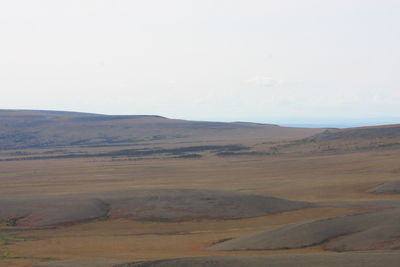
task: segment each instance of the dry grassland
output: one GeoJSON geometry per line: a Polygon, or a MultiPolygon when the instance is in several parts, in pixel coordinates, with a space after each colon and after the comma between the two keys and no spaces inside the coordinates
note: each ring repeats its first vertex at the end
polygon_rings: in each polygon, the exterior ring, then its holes
{"type": "MultiPolygon", "coordinates": [[[[92,158],[33,160],[0,162],[0,195],[4,198],[24,198],[41,195],[66,195],[74,193],[97,192],[131,189],[187,188],[228,190],[269,195],[286,199],[316,202],[349,202],[384,199],[400,199],[400,195],[376,195],[365,193],[369,189],[382,183],[399,179],[400,173],[399,164],[400,150],[387,150],[321,154],[320,155],[294,154],[271,156],[256,156],[218,157],[211,155],[205,155],[199,159],[166,159],[128,160],[124,158],[92,158]]],[[[125,219],[98,221],[53,229],[33,230],[18,232],[0,232],[3,239],[16,238],[13,242],[0,242],[0,266],[30,266],[34,263],[45,260],[87,257],[105,257],[130,260],[166,258],[188,256],[219,255],[245,253],[272,253],[267,251],[229,252],[208,251],[206,248],[219,240],[247,235],[290,223],[306,221],[348,214],[357,212],[356,208],[326,207],[318,207],[287,212],[263,217],[235,220],[201,220],[185,222],[141,222],[125,219]]],[[[287,251],[273,251],[273,253],[312,252],[323,252],[319,246],[304,249],[287,251]]],[[[3,224],[0,229],[13,228],[3,224]]]]}

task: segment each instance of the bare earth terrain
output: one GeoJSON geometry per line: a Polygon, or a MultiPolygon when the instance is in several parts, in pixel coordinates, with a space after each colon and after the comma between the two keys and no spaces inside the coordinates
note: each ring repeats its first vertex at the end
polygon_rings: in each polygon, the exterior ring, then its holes
{"type": "Polygon", "coordinates": [[[400,194],[398,189],[400,177],[400,125],[335,130],[290,128],[268,125],[241,123],[213,123],[178,121],[155,116],[107,116],[94,114],[0,111],[0,266],[356,266],[397,266],[400,259],[399,247],[400,194]]]}

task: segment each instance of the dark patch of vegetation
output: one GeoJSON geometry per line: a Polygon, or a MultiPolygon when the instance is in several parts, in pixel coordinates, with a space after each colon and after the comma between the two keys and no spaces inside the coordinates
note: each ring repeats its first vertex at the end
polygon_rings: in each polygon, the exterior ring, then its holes
{"type": "Polygon", "coordinates": [[[225,239],[221,239],[214,242],[213,245],[214,245],[228,241],[232,240],[234,238],[223,238],[225,239]]]}
{"type": "Polygon", "coordinates": [[[121,139],[118,137],[98,137],[94,138],[82,139],[69,143],[69,146],[92,147],[116,146],[125,146],[126,144],[133,145],[134,145],[141,142],[154,141],[158,141],[173,138],[173,139],[184,138],[188,136],[178,135],[156,135],[145,139],[138,139],[130,138],[126,139],[121,139]]]}
{"type": "Polygon", "coordinates": [[[82,158],[99,157],[138,157],[158,155],[185,156],[184,157],[188,154],[186,153],[197,154],[192,152],[203,152],[208,151],[221,153],[226,152],[230,152],[247,150],[251,148],[245,146],[239,145],[210,145],[206,146],[193,146],[176,148],[168,149],[157,148],[151,149],[131,149],[119,150],[105,153],[89,154],[85,153],[77,154],[71,154],[48,156],[44,156],[24,157],[14,158],[0,159],[0,161],[27,160],[52,159],[82,158]]]}
{"type": "Polygon", "coordinates": [[[109,156],[144,156],[161,154],[178,155],[183,155],[186,153],[194,152],[215,151],[227,152],[228,151],[237,151],[246,150],[250,148],[239,145],[226,145],[222,146],[212,145],[206,146],[193,146],[176,148],[168,149],[131,149],[115,151],[109,153],[103,154],[109,156]]]}
{"type": "Polygon", "coordinates": [[[12,218],[8,219],[6,225],[9,226],[16,226],[18,225],[18,221],[24,218],[22,217],[14,217],[16,218],[12,218]]]}
{"type": "Polygon", "coordinates": [[[109,121],[122,120],[131,119],[150,118],[165,118],[165,117],[154,115],[118,115],[112,116],[114,115],[97,115],[93,116],[77,117],[70,119],[73,121],[109,121]]]}
{"type": "Polygon", "coordinates": [[[81,139],[70,143],[69,145],[72,146],[76,146],[78,145],[82,147],[84,146],[89,147],[93,147],[97,145],[104,146],[104,144],[118,144],[125,143],[123,144],[130,143],[134,143],[146,141],[147,140],[141,139],[125,139],[121,140],[114,137],[96,137],[98,138],[81,139]]]}
{"type": "Polygon", "coordinates": [[[7,248],[7,246],[15,244],[19,242],[37,240],[36,238],[25,237],[21,237],[11,234],[0,233],[0,259],[37,259],[46,261],[53,260],[53,258],[40,258],[32,257],[14,256],[7,248]]]}
{"type": "Polygon", "coordinates": [[[193,154],[185,154],[175,157],[176,158],[191,159],[201,158],[203,156],[199,154],[191,153],[193,154]]]}
{"type": "Polygon", "coordinates": [[[57,261],[61,260],[59,258],[51,257],[45,257],[43,258],[36,258],[44,262],[57,261]]]}
{"type": "Polygon", "coordinates": [[[238,156],[261,156],[272,155],[271,153],[265,152],[249,151],[251,152],[219,152],[214,155],[221,157],[238,156]]]}

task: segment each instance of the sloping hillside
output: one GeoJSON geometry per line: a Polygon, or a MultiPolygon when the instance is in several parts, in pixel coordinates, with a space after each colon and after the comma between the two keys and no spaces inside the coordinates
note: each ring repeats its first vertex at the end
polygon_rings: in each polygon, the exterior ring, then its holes
{"type": "Polygon", "coordinates": [[[396,250],[400,247],[398,237],[400,232],[400,228],[398,224],[400,213],[398,208],[381,211],[336,217],[309,222],[288,225],[263,232],[241,237],[215,245],[210,249],[219,250],[260,250],[293,249],[313,246],[314,245],[322,244],[325,250],[341,251],[390,250],[396,250]]]}
{"type": "Polygon", "coordinates": [[[400,147],[400,124],[393,125],[388,125],[369,127],[365,127],[342,129],[327,130],[312,137],[305,139],[309,142],[319,144],[320,148],[333,151],[347,151],[356,150],[375,149],[398,148],[400,147]]]}
{"type": "Polygon", "coordinates": [[[311,139],[318,141],[336,140],[353,139],[396,139],[400,138],[400,124],[396,124],[392,125],[388,125],[369,127],[363,127],[343,129],[335,129],[327,130],[324,132],[316,135],[311,139]]]}
{"type": "Polygon", "coordinates": [[[329,129],[303,139],[286,142],[276,145],[273,148],[276,153],[289,153],[293,152],[306,153],[331,152],[347,152],[365,150],[396,149],[400,148],[400,124],[396,124],[392,125],[387,125],[368,127],[364,127],[340,129],[329,129]]]}
{"type": "Polygon", "coordinates": [[[176,140],[184,142],[193,141],[217,141],[222,140],[227,141],[259,138],[277,140],[308,137],[323,130],[317,129],[311,129],[280,127],[275,125],[244,123],[239,122],[233,123],[190,121],[170,119],[161,116],[143,115],[128,116],[124,115],[117,116],[70,112],[48,111],[34,111],[0,110],[0,149],[39,148],[81,145],[102,145],[129,144],[165,140],[176,140]]]}

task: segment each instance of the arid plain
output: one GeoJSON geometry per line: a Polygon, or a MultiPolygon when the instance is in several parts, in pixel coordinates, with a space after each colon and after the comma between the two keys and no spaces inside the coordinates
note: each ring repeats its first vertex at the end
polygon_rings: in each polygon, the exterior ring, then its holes
{"type": "Polygon", "coordinates": [[[400,227],[396,223],[400,201],[400,194],[375,188],[400,179],[400,125],[339,130],[286,128],[277,126],[240,123],[227,124],[205,123],[199,124],[174,121],[170,126],[168,119],[127,117],[103,120],[97,115],[67,114],[69,120],[88,123],[83,126],[68,122],[58,127],[52,123],[60,120],[57,114],[27,112],[17,115],[7,110],[2,114],[2,148],[0,152],[0,266],[115,266],[140,266],[138,261],[194,257],[190,262],[157,263],[142,266],[230,266],[234,256],[244,266],[270,262],[271,266],[289,266],[290,262],[315,262],[314,266],[334,266],[341,263],[334,255],[342,255],[346,261],[362,263],[370,258],[385,258],[389,267],[399,259],[398,255],[400,227]],[[141,129],[136,141],[131,137],[125,137],[132,131],[125,125],[134,125],[141,129]],[[12,131],[23,133],[18,139],[11,139],[12,131]],[[26,119],[33,123],[29,127],[19,128],[26,119]],[[4,126],[7,119],[21,123],[4,126]],[[79,129],[86,129],[83,137],[79,136],[79,129]],[[224,256],[211,259],[203,256],[224,256]],[[215,265],[206,265],[210,261],[219,263],[215,265]],[[140,120],[140,125],[133,121],[140,120]]]}

